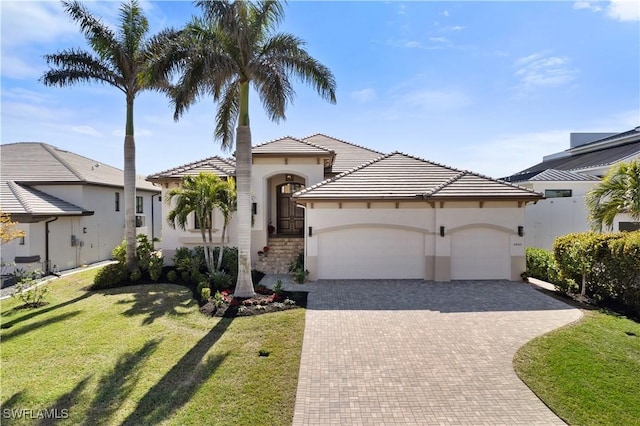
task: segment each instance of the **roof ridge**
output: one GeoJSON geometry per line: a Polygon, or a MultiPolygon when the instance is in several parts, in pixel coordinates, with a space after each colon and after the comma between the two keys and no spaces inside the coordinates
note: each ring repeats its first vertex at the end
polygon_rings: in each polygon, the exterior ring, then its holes
{"type": "Polygon", "coordinates": [[[349,145],[368,150],[369,151],[383,155],[385,155],[385,153],[366,147],[362,145],[357,144],[338,138],[321,133],[316,133],[302,138],[303,140],[316,136],[323,136],[349,145]]]}
{"type": "Polygon", "coordinates": [[[421,195],[424,197],[428,196],[432,196],[436,193],[440,191],[454,182],[458,180],[464,176],[469,172],[466,171],[459,171],[459,173],[458,173],[439,185],[438,185],[431,190],[421,195]]]}
{"type": "Polygon", "coordinates": [[[358,166],[343,172],[337,175],[313,185],[305,188],[295,193],[296,194],[302,195],[314,189],[334,181],[340,178],[353,173],[368,166],[378,162],[394,154],[392,153],[388,154],[385,154],[375,159],[366,162],[358,166]]]}
{"type": "MultiPolygon", "coordinates": [[[[44,149],[48,152],[57,160],[64,166],[82,182],[86,182],[87,180],[83,175],[66,161],[56,152],[59,148],[45,143],[41,143],[44,149]]],[[[95,159],[91,161],[96,161],[95,159]]],[[[86,156],[85,158],[89,159],[86,156]]]]}
{"type": "Polygon", "coordinates": [[[14,180],[6,181],[9,188],[25,210],[25,211],[30,212],[32,211],[27,201],[24,197],[24,195],[21,190],[23,189],[21,185],[17,184],[14,180]]]}
{"type": "Polygon", "coordinates": [[[280,138],[271,140],[254,146],[251,149],[256,148],[264,146],[273,143],[287,139],[290,139],[302,143],[306,145],[325,150],[331,153],[335,153],[335,151],[326,147],[310,142],[304,140],[293,136],[288,135],[280,138]]]}

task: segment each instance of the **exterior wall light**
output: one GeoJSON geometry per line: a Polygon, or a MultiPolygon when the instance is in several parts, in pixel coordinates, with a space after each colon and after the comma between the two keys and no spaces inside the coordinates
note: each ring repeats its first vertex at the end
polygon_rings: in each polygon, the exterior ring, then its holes
{"type": "Polygon", "coordinates": [[[443,237],[445,236],[445,228],[444,226],[440,226],[440,236],[443,237]]]}
{"type": "Polygon", "coordinates": [[[517,231],[518,229],[518,236],[523,237],[524,235],[524,226],[518,226],[517,231]]]}

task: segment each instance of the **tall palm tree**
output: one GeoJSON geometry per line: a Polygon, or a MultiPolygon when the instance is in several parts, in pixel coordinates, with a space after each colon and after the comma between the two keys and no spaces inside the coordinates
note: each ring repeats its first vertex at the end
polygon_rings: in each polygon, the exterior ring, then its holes
{"type": "Polygon", "coordinates": [[[592,229],[602,231],[604,225],[610,231],[613,227],[615,216],[620,213],[628,213],[634,221],[640,221],[640,159],[629,163],[621,163],[611,169],[598,185],[588,193],[586,201],[589,210],[592,229]]]}
{"type": "Polygon", "coordinates": [[[285,109],[295,94],[289,77],[293,76],[310,85],[326,100],[335,104],[335,78],[328,68],[309,55],[302,40],[293,35],[275,31],[284,16],[282,4],[277,1],[211,1],[201,0],[194,3],[201,9],[203,16],[192,20],[181,33],[179,41],[169,44],[164,56],[155,58],[151,73],[154,79],[166,80],[179,71],[180,76],[176,85],[170,92],[175,109],[174,118],[178,119],[198,98],[210,94],[219,105],[216,116],[215,137],[221,140],[222,148],[231,149],[234,141],[233,129],[237,125],[235,139],[236,175],[238,198],[238,241],[239,255],[238,276],[235,297],[250,297],[255,293],[251,276],[251,135],[249,121],[249,98],[250,86],[255,89],[270,119],[277,122],[285,118],[285,109]]]}
{"type": "MultiPolygon", "coordinates": [[[[93,52],[77,49],[69,49],[45,56],[47,64],[52,68],[39,79],[47,86],[67,87],[80,83],[99,83],[113,86],[124,93],[126,101],[126,117],[124,147],[124,196],[125,218],[126,264],[129,270],[136,269],[135,183],[136,179],[134,128],[133,114],[135,97],[141,91],[149,88],[140,78],[144,71],[151,48],[151,42],[145,38],[148,31],[148,22],[136,0],[131,0],[121,4],[119,11],[119,25],[115,32],[94,16],[78,1],[62,1],[65,11],[79,26],[93,52]]],[[[154,39],[158,45],[163,36],[162,32],[154,39]]]]}
{"type": "MultiPolygon", "coordinates": [[[[195,176],[184,176],[179,187],[172,189],[167,193],[166,203],[170,205],[175,199],[175,205],[168,215],[166,220],[173,229],[177,226],[186,230],[189,216],[193,213],[196,215],[205,251],[205,256],[207,267],[211,272],[215,270],[213,259],[212,224],[212,215],[215,208],[224,205],[227,201],[233,204],[233,200],[226,198],[225,189],[226,183],[212,173],[203,172],[195,176]]],[[[225,227],[227,222],[225,217],[225,227]]]]}

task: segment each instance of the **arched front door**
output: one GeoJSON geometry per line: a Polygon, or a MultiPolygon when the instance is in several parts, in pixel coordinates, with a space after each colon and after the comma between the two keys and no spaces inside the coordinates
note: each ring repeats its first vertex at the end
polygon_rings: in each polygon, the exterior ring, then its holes
{"type": "Polygon", "coordinates": [[[293,182],[288,182],[277,186],[277,221],[278,225],[277,232],[283,234],[303,234],[304,224],[304,209],[296,205],[295,201],[291,198],[292,194],[304,188],[304,184],[293,182]]]}

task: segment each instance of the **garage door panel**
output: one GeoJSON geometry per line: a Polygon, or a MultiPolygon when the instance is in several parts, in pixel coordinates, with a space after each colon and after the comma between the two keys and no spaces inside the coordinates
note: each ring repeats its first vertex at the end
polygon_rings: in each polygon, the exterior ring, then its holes
{"type": "Polygon", "coordinates": [[[453,233],[451,243],[451,278],[455,280],[482,279],[510,279],[509,236],[504,232],[489,228],[470,228],[453,233]]]}
{"type": "Polygon", "coordinates": [[[419,278],[424,278],[425,269],[424,246],[424,237],[422,233],[396,229],[380,228],[354,228],[319,234],[318,275],[320,279],[350,279],[419,278]]]}

